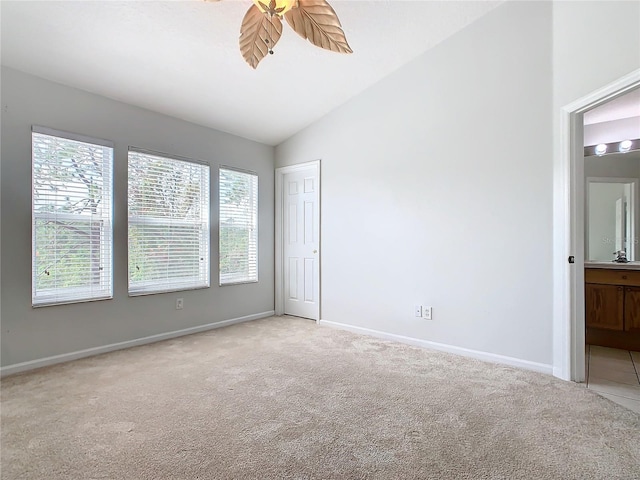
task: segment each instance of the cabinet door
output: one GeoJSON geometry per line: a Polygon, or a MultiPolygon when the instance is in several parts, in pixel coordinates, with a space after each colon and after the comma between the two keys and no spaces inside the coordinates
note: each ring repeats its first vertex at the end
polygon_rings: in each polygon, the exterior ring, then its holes
{"type": "Polygon", "coordinates": [[[626,287],[625,292],[625,303],[624,326],[625,331],[640,333],[640,287],[626,287]]]}
{"type": "Polygon", "coordinates": [[[624,299],[624,287],[615,285],[585,284],[585,297],[586,301],[585,310],[587,327],[623,331],[624,299]]]}

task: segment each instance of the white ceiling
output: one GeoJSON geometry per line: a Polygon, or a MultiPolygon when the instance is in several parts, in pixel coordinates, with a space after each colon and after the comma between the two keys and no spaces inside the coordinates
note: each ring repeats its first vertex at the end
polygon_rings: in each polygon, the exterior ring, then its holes
{"type": "Polygon", "coordinates": [[[584,113],[584,124],[587,125],[622,119],[636,117],[640,117],[640,87],[626,94],[616,98],[600,106],[584,113]]]}
{"type": "Polygon", "coordinates": [[[158,1],[2,1],[0,5],[2,53],[2,64],[28,73],[202,125],[271,145],[278,144],[417,56],[496,7],[502,1],[351,1],[329,0],[339,16],[354,54],[344,55],[322,50],[299,37],[285,22],[283,35],[272,56],[267,56],[255,71],[245,63],[238,50],[239,27],[251,0],[227,0],[216,3],[188,0],[158,1]]]}

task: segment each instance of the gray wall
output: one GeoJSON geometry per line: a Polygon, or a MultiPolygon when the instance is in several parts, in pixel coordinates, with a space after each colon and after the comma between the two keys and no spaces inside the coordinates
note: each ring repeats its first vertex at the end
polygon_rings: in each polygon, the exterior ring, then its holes
{"type": "Polygon", "coordinates": [[[322,163],[322,320],[514,358],[534,363],[549,371],[552,360],[552,87],[552,6],[545,2],[513,2],[501,6],[276,148],[276,164],[282,166],[320,158],[322,163]],[[433,305],[433,322],[414,317],[414,304],[433,305]]]}
{"type": "Polygon", "coordinates": [[[593,156],[585,157],[584,162],[584,171],[585,179],[589,177],[611,177],[634,178],[640,178],[640,151],[635,151],[624,154],[618,153],[600,156],[593,156]]]}
{"type": "Polygon", "coordinates": [[[274,148],[57,84],[2,67],[1,88],[2,112],[1,191],[1,329],[1,364],[5,366],[52,356],[270,311],[274,309],[273,248],[274,148]],[[39,308],[31,308],[31,128],[33,124],[115,141],[114,176],[114,296],[112,300],[39,308]],[[137,297],[127,296],[127,151],[128,145],[208,161],[211,165],[211,287],[207,289],[137,297]],[[257,171],[259,178],[259,283],[218,288],[217,183],[217,167],[221,164],[257,171]],[[176,297],[184,297],[184,310],[175,310],[176,297]]]}

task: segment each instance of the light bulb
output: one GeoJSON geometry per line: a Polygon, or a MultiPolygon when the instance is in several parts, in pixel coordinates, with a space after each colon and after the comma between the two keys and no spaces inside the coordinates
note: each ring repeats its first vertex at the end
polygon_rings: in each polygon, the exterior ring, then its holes
{"type": "Polygon", "coordinates": [[[268,13],[272,15],[276,14],[280,16],[284,15],[287,12],[297,5],[297,0],[266,0],[262,1],[258,0],[253,0],[254,4],[264,13],[268,13]]]}
{"type": "Polygon", "coordinates": [[[603,155],[607,150],[607,145],[605,144],[598,144],[595,148],[595,153],[598,155],[603,155]]]}
{"type": "Polygon", "coordinates": [[[626,141],[622,141],[619,146],[619,151],[622,152],[627,152],[631,149],[632,143],[632,141],[630,140],[624,140],[626,141]]]}

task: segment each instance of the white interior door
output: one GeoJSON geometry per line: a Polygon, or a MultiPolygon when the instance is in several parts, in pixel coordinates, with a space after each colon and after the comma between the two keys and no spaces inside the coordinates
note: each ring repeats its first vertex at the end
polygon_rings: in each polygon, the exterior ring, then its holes
{"type": "Polygon", "coordinates": [[[319,316],[320,272],[319,264],[320,252],[319,232],[320,226],[319,203],[319,170],[317,162],[285,173],[282,177],[282,241],[283,313],[318,320],[319,316]]]}

